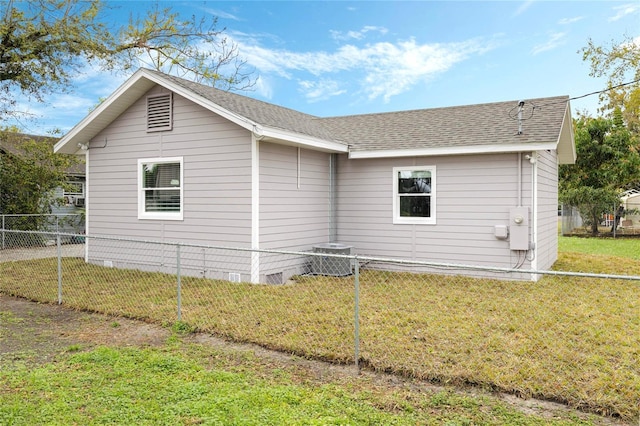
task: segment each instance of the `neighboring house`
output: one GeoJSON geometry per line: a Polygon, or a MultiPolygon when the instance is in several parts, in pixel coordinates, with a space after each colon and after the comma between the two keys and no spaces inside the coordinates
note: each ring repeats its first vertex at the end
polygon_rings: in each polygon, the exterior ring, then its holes
{"type": "MultiPolygon", "coordinates": [[[[85,163],[82,161],[66,170],[67,182],[64,187],[59,187],[55,189],[54,198],[59,202],[53,203],[50,207],[50,213],[55,215],[68,214],[78,214],[84,207],[85,185],[85,163]]],[[[5,155],[10,155],[25,158],[26,154],[20,147],[21,143],[28,140],[32,140],[39,143],[48,144],[53,150],[53,145],[60,139],[52,137],[10,132],[4,132],[0,134],[0,156],[5,155]]]]}
{"type": "MultiPolygon", "coordinates": [[[[575,162],[575,150],[568,97],[555,97],[525,101],[522,120],[518,121],[519,101],[387,113],[321,118],[142,68],[55,145],[56,153],[85,154],[88,171],[87,223],[88,234],[260,249],[308,250],[331,241],[353,247],[354,252],[363,255],[498,267],[549,268],[557,258],[557,165],[575,162]]],[[[259,283],[305,271],[303,263],[274,271],[256,255],[247,257],[247,268],[236,271],[246,280],[259,283]]],[[[92,241],[87,250],[88,261],[127,266],[128,252],[119,257],[92,241]]],[[[225,278],[231,271],[213,263],[205,268],[207,276],[225,278]]]]}
{"type": "Polygon", "coordinates": [[[636,185],[636,186],[625,191],[623,193],[620,199],[622,207],[624,208],[624,214],[620,223],[623,228],[637,230],[635,229],[640,229],[640,185],[636,185]]]}

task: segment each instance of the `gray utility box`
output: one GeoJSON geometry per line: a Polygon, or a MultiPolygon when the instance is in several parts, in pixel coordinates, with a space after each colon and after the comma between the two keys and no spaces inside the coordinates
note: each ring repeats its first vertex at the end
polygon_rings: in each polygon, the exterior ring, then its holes
{"type": "MultiPolygon", "coordinates": [[[[329,257],[327,256],[313,255],[311,264],[312,274],[318,275],[337,276],[346,276],[352,274],[351,259],[349,258],[329,257]]],[[[350,255],[352,247],[343,244],[335,243],[327,243],[313,246],[313,253],[323,253],[341,255],[350,255]]]]}

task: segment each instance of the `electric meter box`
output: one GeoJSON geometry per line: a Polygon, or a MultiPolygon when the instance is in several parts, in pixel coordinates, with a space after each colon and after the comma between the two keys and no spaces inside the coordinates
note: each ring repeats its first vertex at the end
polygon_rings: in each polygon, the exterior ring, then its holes
{"type": "Polygon", "coordinates": [[[529,207],[515,207],[510,210],[509,237],[510,247],[511,250],[522,250],[526,251],[529,250],[529,236],[530,232],[529,225],[529,207]]]}

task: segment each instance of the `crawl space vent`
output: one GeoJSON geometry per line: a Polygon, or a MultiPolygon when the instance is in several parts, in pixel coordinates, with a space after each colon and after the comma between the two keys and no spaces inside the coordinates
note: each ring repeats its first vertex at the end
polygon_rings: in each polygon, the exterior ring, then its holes
{"type": "Polygon", "coordinates": [[[150,132],[170,130],[172,129],[172,92],[164,94],[147,97],[147,131],[150,132]]]}

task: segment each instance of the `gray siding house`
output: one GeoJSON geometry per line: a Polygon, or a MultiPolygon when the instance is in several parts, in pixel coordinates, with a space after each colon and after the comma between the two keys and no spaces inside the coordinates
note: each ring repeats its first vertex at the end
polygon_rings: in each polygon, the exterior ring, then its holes
{"type": "MultiPolygon", "coordinates": [[[[568,97],[554,97],[530,100],[521,105],[516,101],[456,107],[327,118],[316,117],[151,70],[141,69],[56,144],[56,152],[85,155],[87,167],[87,234],[246,248],[304,251],[332,241],[354,247],[355,254],[498,267],[549,268],[557,258],[557,165],[576,161],[568,97]]],[[[247,253],[245,267],[233,265],[244,281],[263,282],[275,273],[284,278],[303,271],[304,265],[290,266],[284,271],[271,270],[258,256],[247,253]]],[[[102,250],[97,240],[87,245],[87,260],[125,266],[132,252],[118,255],[102,250]]],[[[207,276],[224,279],[231,271],[228,266],[211,264],[206,267],[207,276]]]]}

